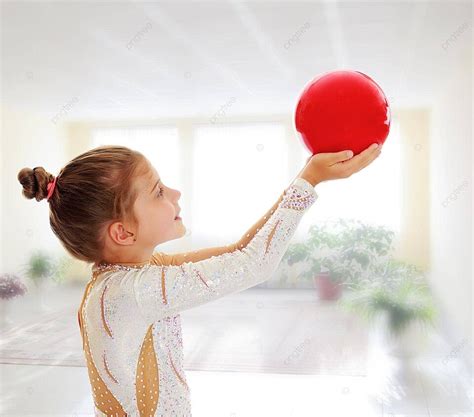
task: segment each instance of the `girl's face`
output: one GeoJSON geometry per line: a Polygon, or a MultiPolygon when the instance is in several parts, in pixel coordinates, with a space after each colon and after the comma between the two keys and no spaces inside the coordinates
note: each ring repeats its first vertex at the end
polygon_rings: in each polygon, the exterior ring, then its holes
{"type": "Polygon", "coordinates": [[[180,191],[174,189],[166,186],[153,166],[149,163],[150,169],[149,174],[140,177],[138,181],[138,186],[140,190],[139,194],[135,203],[135,211],[139,224],[136,236],[138,245],[144,248],[152,248],[161,243],[181,237],[185,234],[186,229],[181,219],[176,219],[180,214],[180,208],[178,201],[181,195],[180,191]]]}

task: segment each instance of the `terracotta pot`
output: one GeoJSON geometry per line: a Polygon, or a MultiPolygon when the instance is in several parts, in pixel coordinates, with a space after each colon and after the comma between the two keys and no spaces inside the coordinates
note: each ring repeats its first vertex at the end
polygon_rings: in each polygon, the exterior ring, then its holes
{"type": "Polygon", "coordinates": [[[331,281],[329,272],[322,272],[317,274],[315,278],[315,283],[318,293],[320,300],[336,300],[340,298],[342,291],[342,285],[339,283],[335,283],[331,281]]]}

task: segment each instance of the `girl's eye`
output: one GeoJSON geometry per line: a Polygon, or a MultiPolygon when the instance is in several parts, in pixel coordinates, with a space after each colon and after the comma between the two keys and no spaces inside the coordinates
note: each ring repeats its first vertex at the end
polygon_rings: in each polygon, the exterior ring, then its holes
{"type": "Polygon", "coordinates": [[[164,191],[163,187],[160,187],[160,190],[158,194],[156,195],[159,197],[161,197],[163,195],[163,191],[164,191]]]}

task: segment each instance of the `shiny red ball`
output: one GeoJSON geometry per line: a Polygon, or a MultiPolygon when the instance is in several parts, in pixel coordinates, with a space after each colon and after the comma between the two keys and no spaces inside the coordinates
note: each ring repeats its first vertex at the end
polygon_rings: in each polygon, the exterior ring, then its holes
{"type": "Polygon", "coordinates": [[[295,127],[305,144],[312,154],[324,152],[338,152],[344,150],[352,150],[355,156],[376,141],[380,145],[384,143],[388,135],[390,127],[390,108],[384,93],[380,87],[372,78],[358,71],[340,70],[325,73],[316,77],[309,83],[305,87],[299,98],[295,113],[295,127]]]}

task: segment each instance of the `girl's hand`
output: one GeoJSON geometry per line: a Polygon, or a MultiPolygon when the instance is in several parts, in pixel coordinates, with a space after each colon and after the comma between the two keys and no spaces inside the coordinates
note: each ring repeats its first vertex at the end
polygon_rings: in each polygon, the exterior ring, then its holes
{"type": "Polygon", "coordinates": [[[298,176],[305,179],[314,186],[319,183],[325,181],[335,179],[347,178],[366,167],[371,163],[381,154],[382,146],[375,147],[374,143],[353,158],[351,151],[344,151],[333,153],[320,153],[310,156],[307,160],[306,166],[302,170],[298,176]]]}

